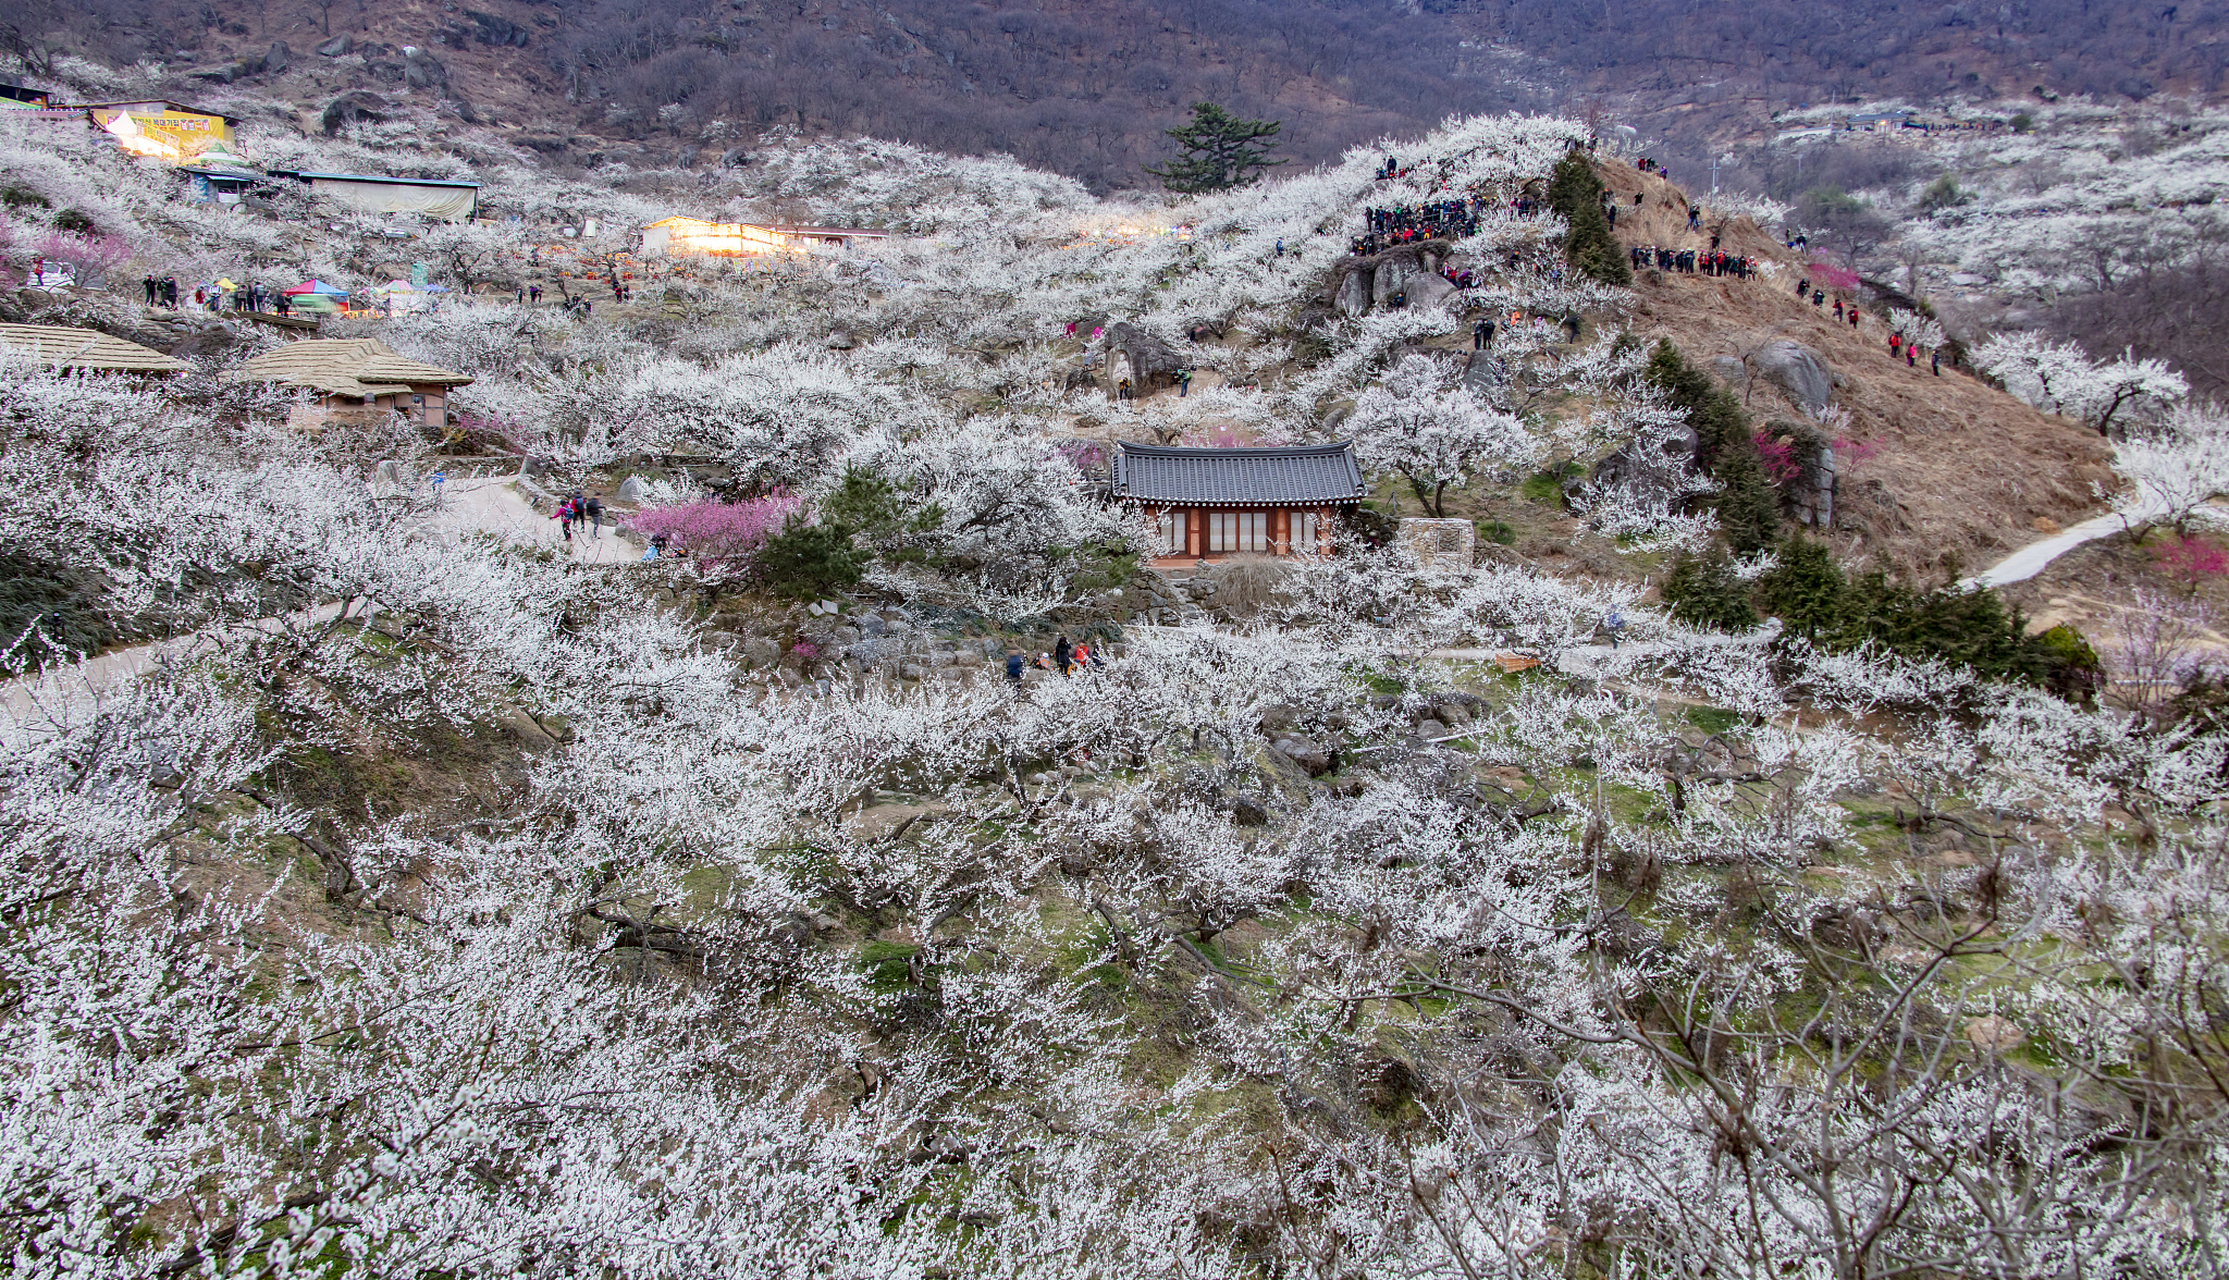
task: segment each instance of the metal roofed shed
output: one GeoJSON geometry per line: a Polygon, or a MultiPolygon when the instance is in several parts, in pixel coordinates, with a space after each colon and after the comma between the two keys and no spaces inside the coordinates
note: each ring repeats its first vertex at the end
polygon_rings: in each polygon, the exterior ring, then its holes
{"type": "Polygon", "coordinates": [[[188,364],[148,347],[98,331],[67,326],[0,324],[0,349],[9,357],[56,369],[149,374],[170,374],[188,371],[188,364]]]}
{"type": "Polygon", "coordinates": [[[1329,554],[1336,521],[1358,503],[1367,490],[1350,441],[1321,445],[1250,448],[1191,448],[1118,442],[1112,466],[1112,497],[1138,510],[1147,520],[1148,538],[1156,563],[1166,566],[1239,554],[1286,556],[1329,554]]]}
{"type": "Polygon", "coordinates": [[[450,222],[466,222],[475,215],[481,183],[468,181],[407,178],[378,175],[344,174],[272,169],[271,177],[295,179],[309,186],[314,196],[326,197],[347,208],[371,214],[413,213],[450,222]]]}

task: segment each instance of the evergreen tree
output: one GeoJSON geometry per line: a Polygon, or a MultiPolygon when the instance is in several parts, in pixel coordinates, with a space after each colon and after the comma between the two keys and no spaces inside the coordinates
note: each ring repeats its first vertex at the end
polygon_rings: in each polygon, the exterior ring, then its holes
{"type": "Polygon", "coordinates": [[[1780,527],[1778,495],[1765,473],[1753,447],[1727,449],[1719,454],[1716,477],[1722,488],[1715,501],[1720,526],[1729,546],[1738,554],[1746,556],[1768,548],[1776,541],[1780,527]]]}
{"type": "Polygon", "coordinates": [[[1583,152],[1575,148],[1567,152],[1552,171],[1545,197],[1550,208],[1566,221],[1568,229],[1563,248],[1568,264],[1600,283],[1621,286],[1630,284],[1632,277],[1622,246],[1617,242],[1600,204],[1604,186],[1583,152]]]}
{"type": "Polygon", "coordinates": [[[1632,275],[1624,249],[1616,240],[1604,212],[1598,204],[1586,203],[1572,216],[1564,245],[1565,257],[1573,268],[1600,283],[1616,286],[1631,285],[1632,275]]]}
{"type": "Polygon", "coordinates": [[[1698,434],[1697,463],[1706,474],[1716,475],[1718,460],[1724,453],[1746,451],[1753,456],[1755,448],[1748,420],[1736,399],[1706,374],[1687,363],[1669,339],[1661,339],[1652,350],[1646,376],[1665,393],[1674,406],[1687,412],[1689,424],[1698,434]]]}
{"type": "Polygon", "coordinates": [[[836,524],[807,524],[794,515],[781,533],[769,539],[753,560],[754,573],[770,591],[796,599],[809,599],[824,596],[856,584],[863,575],[862,555],[851,545],[851,530],[836,524]]]}
{"type": "Polygon", "coordinates": [[[944,509],[933,502],[908,515],[900,498],[904,490],[873,469],[853,464],[848,466],[839,487],[818,503],[819,522],[841,529],[846,536],[861,542],[876,558],[896,562],[925,562],[929,554],[922,544],[931,539],[943,523],[944,509]]]}
{"type": "Polygon", "coordinates": [[[1923,589],[1891,579],[1885,571],[1876,569],[1857,576],[1846,588],[1840,624],[1827,643],[1836,648],[1852,648],[1869,641],[1906,656],[1928,658],[1968,667],[1983,677],[2043,683],[2055,664],[2046,646],[2025,634],[2024,618],[1992,589],[1965,590],[1954,587],[1923,589]]]}
{"type": "Polygon", "coordinates": [[[1730,632],[1747,631],[1758,625],[1759,619],[1751,604],[1749,588],[1737,577],[1731,561],[1722,548],[1714,547],[1702,557],[1683,551],[1660,590],[1673,619],[1687,625],[1730,632]]]}
{"type": "Polygon", "coordinates": [[[1782,618],[1792,633],[1811,639],[1835,631],[1840,621],[1846,580],[1825,543],[1808,539],[1799,532],[1790,534],[1779,548],[1777,564],[1761,578],[1758,585],[1764,609],[1782,618]]]}
{"type": "Polygon", "coordinates": [[[1212,102],[1193,103],[1191,122],[1164,132],[1179,143],[1182,153],[1163,167],[1148,166],[1145,171],[1161,179],[1167,189],[1188,195],[1242,186],[1257,179],[1268,168],[1288,161],[1268,155],[1278,143],[1271,141],[1281,128],[1281,122],[1240,119],[1212,102]]]}

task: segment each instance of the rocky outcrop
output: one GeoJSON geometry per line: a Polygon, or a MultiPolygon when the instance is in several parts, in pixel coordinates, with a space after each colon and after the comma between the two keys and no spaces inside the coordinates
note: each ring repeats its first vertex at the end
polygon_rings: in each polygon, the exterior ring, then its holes
{"type": "Polygon", "coordinates": [[[414,46],[404,47],[405,62],[403,69],[404,82],[412,88],[446,88],[449,80],[448,72],[444,64],[424,49],[414,46]]]}
{"type": "Polygon", "coordinates": [[[1791,402],[1815,418],[1830,405],[1836,378],[1819,354],[1808,347],[1790,340],[1775,340],[1759,348],[1745,362],[1729,355],[1713,360],[1713,369],[1738,390],[1747,391],[1752,380],[1760,381],[1784,393],[1791,402]]]}
{"type": "Polygon", "coordinates": [[[321,125],[326,135],[331,135],[350,125],[364,121],[376,122],[383,119],[392,106],[387,100],[374,93],[364,90],[353,90],[337,97],[327,104],[321,116],[321,125]]]}
{"type": "Polygon", "coordinates": [[[1111,347],[1120,351],[1127,359],[1135,385],[1141,389],[1152,384],[1156,377],[1172,380],[1183,364],[1174,350],[1165,342],[1126,322],[1114,324],[1107,334],[1111,347]]]}

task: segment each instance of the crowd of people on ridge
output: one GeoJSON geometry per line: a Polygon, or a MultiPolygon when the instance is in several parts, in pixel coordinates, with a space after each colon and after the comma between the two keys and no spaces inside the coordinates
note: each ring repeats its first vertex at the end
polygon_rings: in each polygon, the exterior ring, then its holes
{"type": "Polygon", "coordinates": [[[1655,269],[1708,276],[1748,278],[1757,272],[1757,260],[1745,256],[1728,254],[1716,248],[1715,244],[1710,250],[1672,250],[1657,246],[1634,246],[1629,249],[1630,265],[1636,270],[1655,269]]]}
{"type": "Polygon", "coordinates": [[[1443,200],[1414,205],[1401,204],[1388,207],[1372,207],[1365,210],[1366,233],[1350,240],[1350,254],[1369,256],[1401,245],[1423,240],[1461,238],[1478,233],[1483,202],[1475,200],[1443,200]]]}

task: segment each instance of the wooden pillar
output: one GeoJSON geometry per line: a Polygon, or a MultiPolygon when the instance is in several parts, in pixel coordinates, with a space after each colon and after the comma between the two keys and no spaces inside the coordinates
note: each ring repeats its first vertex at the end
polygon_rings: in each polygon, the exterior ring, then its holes
{"type": "Polygon", "coordinates": [[[1204,556],[1206,547],[1203,509],[1197,507],[1189,509],[1187,516],[1187,540],[1188,554],[1193,558],[1204,556]]]}

